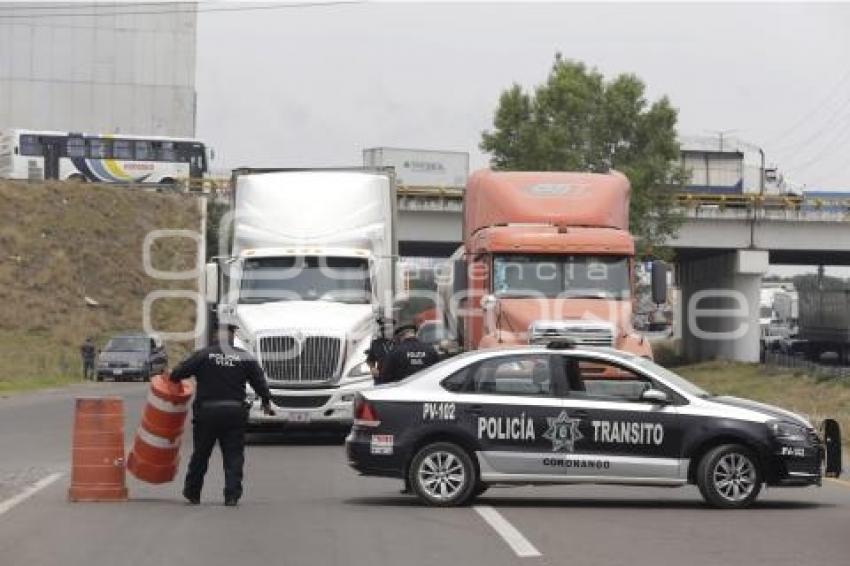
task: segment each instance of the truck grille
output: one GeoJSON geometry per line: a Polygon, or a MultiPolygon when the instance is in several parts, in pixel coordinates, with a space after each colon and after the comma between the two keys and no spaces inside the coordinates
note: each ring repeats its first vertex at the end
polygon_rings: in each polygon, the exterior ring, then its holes
{"type": "Polygon", "coordinates": [[[322,396],[272,396],[272,400],[275,405],[284,408],[313,408],[320,407],[326,404],[330,397],[331,396],[326,395],[322,396]]]}
{"type": "Polygon", "coordinates": [[[577,345],[600,347],[613,347],[614,341],[614,330],[612,325],[605,323],[595,323],[572,321],[536,321],[529,327],[529,341],[534,344],[545,343],[557,340],[568,340],[577,345]]]}
{"type": "Polygon", "coordinates": [[[282,335],[284,336],[266,336],[259,339],[258,359],[270,381],[294,383],[308,383],[329,381],[338,376],[343,340],[338,337],[320,335],[296,336],[282,335]]]}

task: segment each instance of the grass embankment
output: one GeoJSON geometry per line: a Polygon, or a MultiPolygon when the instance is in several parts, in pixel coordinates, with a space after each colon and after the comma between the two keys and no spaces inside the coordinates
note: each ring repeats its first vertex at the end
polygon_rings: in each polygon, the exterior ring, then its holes
{"type": "Polygon", "coordinates": [[[775,368],[753,364],[722,362],[710,362],[674,368],[676,372],[712,393],[720,395],[731,395],[771,404],[807,416],[815,425],[824,418],[835,418],[841,425],[844,445],[850,449],[850,382],[835,380],[818,380],[791,369],[775,368]]]}
{"type": "MultiPolygon", "coordinates": [[[[113,333],[142,329],[142,306],[145,295],[156,289],[194,289],[196,281],[161,281],[145,275],[142,258],[144,236],[155,229],[200,229],[200,219],[196,199],[190,196],[133,191],[117,187],[103,187],[65,183],[26,183],[0,182],[0,341],[0,393],[66,384],[81,380],[79,346],[86,336],[92,336],[100,348],[113,333]],[[87,298],[98,305],[87,304],[87,298]]],[[[190,270],[196,261],[195,243],[187,238],[159,239],[152,249],[152,264],[159,270],[190,270]]],[[[184,331],[194,327],[195,303],[180,299],[163,299],[154,303],[152,318],[155,328],[162,331],[184,331]]],[[[185,353],[190,344],[168,343],[170,360],[174,361],[185,353]]]]}

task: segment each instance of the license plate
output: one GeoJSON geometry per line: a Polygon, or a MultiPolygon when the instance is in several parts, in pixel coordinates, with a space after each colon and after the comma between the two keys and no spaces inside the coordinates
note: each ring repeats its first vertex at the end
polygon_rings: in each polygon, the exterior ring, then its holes
{"type": "Polygon", "coordinates": [[[123,374],[123,370],[121,369],[114,369],[113,372],[114,375],[121,375],[123,374]]]}
{"type": "Polygon", "coordinates": [[[311,421],[311,417],[310,413],[304,412],[288,412],[283,415],[285,419],[291,422],[298,423],[307,423],[311,421]]]}

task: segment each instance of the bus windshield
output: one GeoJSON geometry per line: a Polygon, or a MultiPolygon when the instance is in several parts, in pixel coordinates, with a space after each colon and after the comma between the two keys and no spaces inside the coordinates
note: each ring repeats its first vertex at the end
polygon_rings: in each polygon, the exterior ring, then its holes
{"type": "Polygon", "coordinates": [[[623,300],[630,297],[629,261],[626,256],[556,255],[531,255],[511,254],[496,256],[494,260],[493,279],[493,290],[498,297],[591,298],[623,300]]]}
{"type": "Polygon", "coordinates": [[[371,288],[369,274],[369,261],[365,258],[341,257],[309,257],[276,257],[247,259],[244,263],[242,274],[239,302],[244,304],[261,303],[277,301],[329,301],[356,304],[367,304],[371,302],[371,288]]]}

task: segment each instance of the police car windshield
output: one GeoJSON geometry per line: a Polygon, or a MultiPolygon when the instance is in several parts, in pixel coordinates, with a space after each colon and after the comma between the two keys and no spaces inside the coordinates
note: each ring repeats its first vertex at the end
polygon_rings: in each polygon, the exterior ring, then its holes
{"type": "Polygon", "coordinates": [[[497,296],[510,297],[575,298],[608,299],[622,300],[630,297],[628,259],[621,256],[557,255],[532,255],[510,254],[497,256],[494,260],[493,287],[497,296]]]}
{"type": "Polygon", "coordinates": [[[239,301],[241,303],[261,303],[277,301],[327,301],[358,304],[368,304],[371,300],[371,290],[368,259],[364,258],[340,257],[284,257],[254,258],[244,261],[239,301]]]}
{"type": "Polygon", "coordinates": [[[659,376],[666,382],[689,394],[698,397],[705,398],[713,396],[709,392],[686,380],[677,374],[661,366],[646,358],[635,356],[630,356],[629,361],[645,370],[649,373],[659,376]]]}

